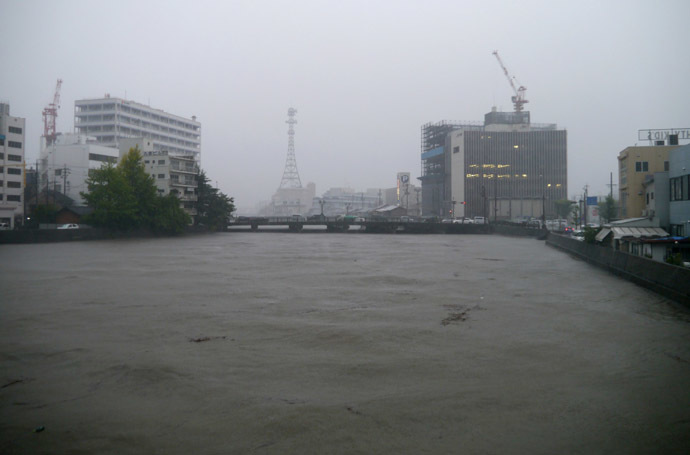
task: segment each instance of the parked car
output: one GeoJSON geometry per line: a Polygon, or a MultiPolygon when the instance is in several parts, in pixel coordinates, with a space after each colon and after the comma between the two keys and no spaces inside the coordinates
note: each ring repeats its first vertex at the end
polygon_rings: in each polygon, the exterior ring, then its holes
{"type": "Polygon", "coordinates": [[[10,227],[9,223],[8,223],[2,222],[4,223],[0,223],[0,230],[9,230],[10,228],[10,227]]]}
{"type": "Polygon", "coordinates": [[[66,224],[58,225],[57,229],[79,229],[79,225],[78,224],[70,223],[71,224],[66,224]]]}
{"type": "Polygon", "coordinates": [[[475,216],[473,220],[473,223],[476,224],[487,224],[487,221],[485,217],[479,216],[475,216]]]}

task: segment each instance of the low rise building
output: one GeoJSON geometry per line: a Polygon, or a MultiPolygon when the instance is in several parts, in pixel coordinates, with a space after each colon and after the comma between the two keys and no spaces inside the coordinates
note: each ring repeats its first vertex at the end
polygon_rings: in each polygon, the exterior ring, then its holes
{"type": "Polygon", "coordinates": [[[619,200],[621,211],[621,218],[631,218],[643,216],[643,212],[646,208],[646,200],[645,181],[658,172],[667,172],[669,168],[669,152],[679,147],[676,145],[654,145],[650,146],[639,146],[627,147],[618,154],[619,172],[619,200]]]}
{"type": "Polygon", "coordinates": [[[144,165],[146,171],[154,179],[159,195],[164,196],[173,193],[180,199],[181,206],[189,216],[195,216],[197,213],[196,207],[199,169],[193,156],[184,156],[172,155],[165,151],[149,151],[143,153],[144,165]]]}
{"type": "Polygon", "coordinates": [[[152,139],[139,137],[141,138],[120,138],[119,143],[119,149],[120,159],[132,149],[137,147],[142,155],[144,167],[147,173],[154,179],[159,195],[163,196],[173,193],[180,199],[180,204],[187,214],[194,217],[197,213],[196,204],[198,199],[197,195],[199,167],[193,155],[173,153],[166,150],[159,150],[156,142],[152,139]]]}
{"type": "Polygon", "coordinates": [[[39,186],[42,193],[59,193],[71,199],[74,205],[81,206],[85,205],[85,200],[81,197],[81,192],[88,192],[87,179],[91,171],[108,163],[117,164],[119,155],[118,150],[100,145],[95,138],[79,134],[60,134],[52,144],[46,146],[41,152],[38,165],[39,171],[39,186]]]}

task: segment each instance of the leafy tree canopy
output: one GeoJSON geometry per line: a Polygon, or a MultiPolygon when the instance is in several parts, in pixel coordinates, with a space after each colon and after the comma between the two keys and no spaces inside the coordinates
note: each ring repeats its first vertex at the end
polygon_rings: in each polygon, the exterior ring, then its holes
{"type": "Polygon", "coordinates": [[[234,200],[210,185],[210,181],[203,170],[197,177],[198,181],[197,194],[197,214],[195,218],[196,224],[205,226],[212,230],[223,230],[227,226],[229,218],[235,209],[234,200]]]}
{"type": "Polygon", "coordinates": [[[95,226],[120,230],[143,229],[150,229],[157,232],[174,233],[182,232],[189,223],[189,217],[180,207],[180,203],[176,196],[170,195],[163,197],[159,196],[153,179],[145,172],[141,153],[136,146],[128,152],[116,167],[109,163],[98,169],[91,171],[87,181],[88,192],[82,193],[82,197],[94,211],[85,218],[86,222],[95,226]]]}
{"type": "Polygon", "coordinates": [[[567,218],[572,211],[571,206],[576,203],[574,201],[564,199],[562,200],[558,200],[554,201],[555,207],[556,212],[559,218],[567,218]]]}
{"type": "Polygon", "coordinates": [[[612,196],[608,195],[605,199],[603,203],[600,204],[599,211],[600,217],[607,223],[616,218],[617,214],[617,208],[616,203],[612,196]]]}

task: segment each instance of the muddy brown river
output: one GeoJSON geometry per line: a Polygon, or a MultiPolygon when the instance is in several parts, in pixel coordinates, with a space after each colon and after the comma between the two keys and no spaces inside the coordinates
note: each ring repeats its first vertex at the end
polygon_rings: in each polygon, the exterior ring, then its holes
{"type": "Polygon", "coordinates": [[[0,246],[0,454],[684,454],[690,452],[690,312],[653,293],[531,239],[473,235],[408,235],[247,233],[239,232],[174,239],[102,241],[0,246]]]}

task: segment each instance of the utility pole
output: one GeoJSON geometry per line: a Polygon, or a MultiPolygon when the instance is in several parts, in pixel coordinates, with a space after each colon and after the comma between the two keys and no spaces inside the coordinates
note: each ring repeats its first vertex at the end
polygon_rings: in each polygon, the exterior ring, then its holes
{"type": "Polygon", "coordinates": [[[588,189],[588,185],[585,185],[584,190],[584,227],[588,226],[587,225],[587,205],[588,189]]]}
{"type": "Polygon", "coordinates": [[[62,192],[65,196],[67,192],[67,174],[68,170],[66,166],[66,164],[64,164],[63,171],[63,183],[62,192]]]}
{"type": "Polygon", "coordinates": [[[618,186],[613,184],[613,178],[612,174],[613,174],[611,171],[610,176],[610,182],[607,186],[611,187],[610,188],[610,195],[612,199],[613,197],[613,187],[616,186],[618,186]]]}
{"type": "Polygon", "coordinates": [[[36,185],[35,183],[36,194],[35,198],[36,202],[36,207],[38,207],[39,203],[39,180],[40,176],[39,169],[39,161],[37,158],[36,163],[36,185]]]}

